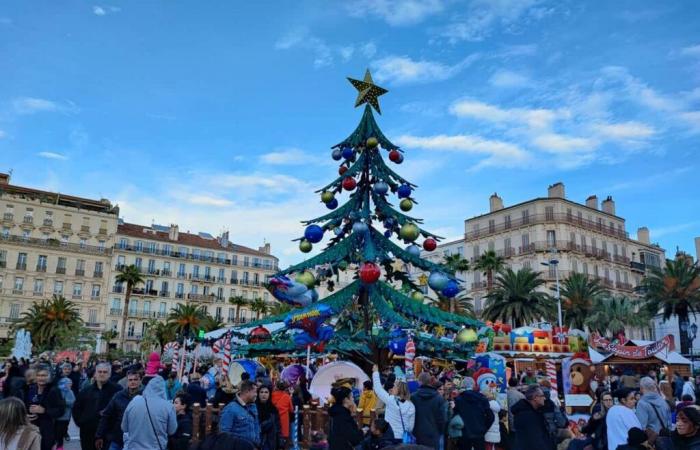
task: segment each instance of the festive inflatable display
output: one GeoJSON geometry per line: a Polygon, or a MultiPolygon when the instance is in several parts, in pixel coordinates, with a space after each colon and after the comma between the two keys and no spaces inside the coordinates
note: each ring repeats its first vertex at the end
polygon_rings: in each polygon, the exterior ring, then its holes
{"type": "Polygon", "coordinates": [[[361,368],[351,362],[343,361],[337,361],[325,365],[320,368],[314,376],[310,385],[309,390],[313,396],[318,398],[322,405],[329,401],[331,389],[335,383],[342,379],[352,380],[353,387],[361,387],[363,383],[369,379],[369,378],[361,368]]]}
{"type": "Polygon", "coordinates": [[[513,329],[509,325],[498,322],[494,323],[487,322],[486,326],[481,328],[478,333],[478,340],[477,353],[484,353],[490,351],[511,354],[525,353],[540,354],[566,354],[587,351],[587,336],[584,331],[565,328],[561,329],[557,327],[546,329],[542,329],[530,327],[521,327],[513,329]]]}
{"type": "Polygon", "coordinates": [[[269,280],[270,292],[277,300],[290,305],[298,307],[304,307],[310,305],[313,301],[313,296],[312,291],[305,284],[289,278],[286,276],[283,275],[274,277],[269,280]]]}
{"type": "Polygon", "coordinates": [[[333,337],[334,333],[332,326],[324,324],[324,321],[334,314],[333,309],[329,306],[325,304],[319,304],[302,310],[290,312],[285,321],[286,328],[303,330],[293,336],[295,344],[299,347],[304,347],[311,346],[317,351],[323,351],[325,343],[333,337]]]}
{"type": "Polygon", "coordinates": [[[250,380],[255,381],[258,367],[263,367],[260,363],[254,360],[244,359],[240,360],[235,360],[231,362],[228,372],[228,376],[230,381],[234,386],[239,384],[243,373],[248,373],[250,376],[250,380]]]}

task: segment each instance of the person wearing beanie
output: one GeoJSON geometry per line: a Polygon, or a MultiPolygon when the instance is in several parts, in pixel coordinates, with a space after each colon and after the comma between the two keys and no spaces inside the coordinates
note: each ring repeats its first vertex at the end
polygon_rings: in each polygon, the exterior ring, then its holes
{"type": "Polygon", "coordinates": [[[146,364],[145,375],[142,381],[143,385],[146,386],[150,380],[158,374],[162,367],[160,359],[160,356],[158,352],[152,352],[149,356],[148,360],[146,364]]]}
{"type": "Polygon", "coordinates": [[[331,423],[328,442],[329,442],[329,450],[347,450],[356,446],[362,442],[363,438],[363,433],[359,428],[353,416],[356,410],[355,404],[352,399],[352,391],[346,387],[334,387],[331,391],[331,395],[334,399],[334,403],[329,409],[328,413],[331,419],[331,423]]]}
{"type": "Polygon", "coordinates": [[[642,429],[635,427],[633,427],[628,430],[627,444],[624,444],[617,447],[617,450],[647,450],[651,447],[648,446],[646,433],[642,429]]]}
{"type": "Polygon", "coordinates": [[[674,450],[700,450],[700,410],[697,405],[690,405],[680,410],[677,415],[676,429],[672,432],[672,439],[674,446],[674,450]]]}

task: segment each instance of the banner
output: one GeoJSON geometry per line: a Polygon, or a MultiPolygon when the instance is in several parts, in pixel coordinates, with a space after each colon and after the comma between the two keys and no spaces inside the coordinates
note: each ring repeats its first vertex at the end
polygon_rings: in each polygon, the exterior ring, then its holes
{"type": "Polygon", "coordinates": [[[589,345],[599,351],[605,353],[610,353],[620,357],[631,359],[643,359],[651,357],[663,350],[669,351],[673,351],[675,347],[674,340],[672,335],[668,335],[658,341],[642,346],[626,346],[615,342],[611,342],[597,334],[592,333],[589,337],[589,345]]]}

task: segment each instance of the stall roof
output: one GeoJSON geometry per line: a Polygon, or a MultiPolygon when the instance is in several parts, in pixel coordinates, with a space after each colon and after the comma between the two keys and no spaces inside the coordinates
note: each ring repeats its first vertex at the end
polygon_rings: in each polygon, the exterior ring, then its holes
{"type": "MultiPolygon", "coordinates": [[[[249,333],[252,329],[256,328],[255,326],[245,327],[238,326],[236,327],[227,327],[205,333],[204,337],[208,339],[217,339],[223,336],[230,329],[238,333],[245,334],[249,333]]],[[[268,324],[264,325],[267,330],[271,333],[274,333],[285,327],[284,322],[275,322],[268,324]]]]}
{"type": "MultiPolygon", "coordinates": [[[[662,351],[653,356],[653,357],[667,364],[678,365],[692,365],[691,361],[683,356],[679,353],[674,351],[662,351]]],[[[612,353],[607,355],[601,353],[589,346],[589,357],[594,364],[602,363],[614,355],[612,353]]],[[[655,341],[641,340],[628,340],[635,345],[642,346],[651,344],[655,341]]],[[[638,361],[644,361],[643,359],[638,361]]]]}

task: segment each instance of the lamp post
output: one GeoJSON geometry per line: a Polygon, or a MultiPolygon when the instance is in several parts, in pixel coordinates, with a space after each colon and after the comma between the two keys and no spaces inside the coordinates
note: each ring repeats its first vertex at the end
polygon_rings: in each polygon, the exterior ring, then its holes
{"type": "Polygon", "coordinates": [[[559,261],[556,258],[557,251],[555,247],[550,250],[551,256],[549,262],[541,262],[542,265],[550,267],[554,267],[555,274],[556,288],[556,294],[558,313],[558,325],[561,333],[563,333],[563,326],[562,313],[560,293],[560,287],[558,269],[558,265],[559,261]]]}

